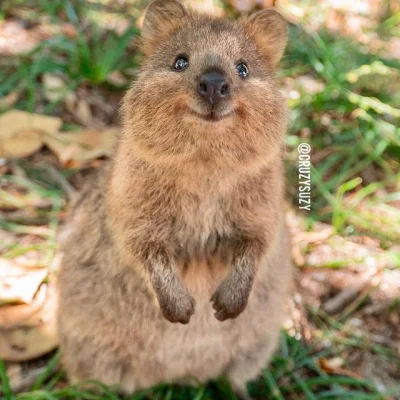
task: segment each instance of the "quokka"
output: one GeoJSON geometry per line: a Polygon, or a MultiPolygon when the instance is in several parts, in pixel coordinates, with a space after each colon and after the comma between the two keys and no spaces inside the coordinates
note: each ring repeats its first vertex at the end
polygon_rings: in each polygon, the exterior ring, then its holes
{"type": "Polygon", "coordinates": [[[85,189],[73,207],[62,241],[63,261],[59,276],[60,297],[58,327],[64,365],[72,381],[95,379],[128,393],[163,382],[197,382],[225,376],[242,396],[246,396],[246,382],[256,377],[267,363],[276,345],[291,283],[290,241],[284,219],[284,174],[283,165],[284,139],[287,122],[287,108],[274,80],[274,71],[283,54],[287,39],[287,24],[276,11],[269,9],[232,21],[196,13],[187,9],[176,0],[158,0],[149,6],[145,17],[142,36],[144,62],[135,82],[124,98],[122,108],[122,132],[111,161],[85,189]]]}

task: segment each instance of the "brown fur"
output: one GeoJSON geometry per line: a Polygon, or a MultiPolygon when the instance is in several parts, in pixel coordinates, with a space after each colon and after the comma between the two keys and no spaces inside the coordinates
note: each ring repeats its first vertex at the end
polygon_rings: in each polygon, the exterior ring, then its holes
{"type": "Polygon", "coordinates": [[[276,344],[290,281],[290,247],[283,211],[284,184],[282,158],[286,119],[286,106],[274,82],[273,69],[281,57],[286,41],[286,30],[284,20],[273,10],[262,11],[254,16],[233,22],[188,12],[175,0],[159,0],[148,9],[143,30],[143,47],[146,59],[134,85],[125,97],[122,108],[123,131],[111,163],[84,192],[74,208],[63,238],[64,259],[59,279],[60,296],[59,333],[65,366],[72,380],[97,379],[130,392],[162,382],[174,382],[189,379],[204,381],[225,374],[243,394],[246,381],[256,376],[265,365],[276,344]],[[232,94],[212,108],[201,100],[195,90],[200,75],[211,68],[218,68],[227,76],[232,94]],[[182,73],[171,69],[178,54],[189,56],[190,67],[182,73]],[[249,76],[242,80],[235,71],[235,64],[243,61],[249,66],[249,76]],[[217,117],[212,121],[202,118],[209,113],[217,117]]]}

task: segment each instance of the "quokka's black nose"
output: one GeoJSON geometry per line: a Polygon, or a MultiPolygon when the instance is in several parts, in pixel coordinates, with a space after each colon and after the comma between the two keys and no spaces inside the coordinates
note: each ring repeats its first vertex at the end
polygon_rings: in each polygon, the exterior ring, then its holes
{"type": "Polygon", "coordinates": [[[211,71],[203,74],[200,79],[197,89],[199,95],[212,105],[217,103],[229,95],[230,89],[228,81],[226,77],[222,72],[216,71],[211,71]]]}

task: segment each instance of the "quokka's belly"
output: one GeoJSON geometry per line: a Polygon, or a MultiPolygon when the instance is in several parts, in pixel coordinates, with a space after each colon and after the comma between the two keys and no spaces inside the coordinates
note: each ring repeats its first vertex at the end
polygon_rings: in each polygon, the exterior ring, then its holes
{"type": "Polygon", "coordinates": [[[215,319],[210,297],[227,272],[226,266],[202,262],[187,266],[182,272],[186,287],[196,300],[196,310],[188,325],[172,324],[164,319],[158,306],[138,274],[133,271],[112,277],[101,268],[79,267],[72,262],[62,289],[60,324],[61,345],[67,370],[75,380],[96,379],[108,384],[118,385],[125,391],[130,391],[164,382],[193,380],[204,381],[221,376],[234,360],[237,354],[258,345],[268,345],[269,337],[276,337],[284,315],[284,307],[290,279],[290,264],[287,249],[276,248],[260,267],[246,310],[238,318],[221,322],[215,319]],[[77,282],[84,282],[89,287],[77,289],[77,282]],[[93,281],[102,283],[93,285],[93,281]]]}
{"type": "MultiPolygon", "coordinates": [[[[235,360],[239,352],[251,351],[254,347],[270,346],[270,341],[276,339],[285,315],[285,304],[290,278],[290,263],[271,254],[261,267],[248,302],[247,309],[235,319],[221,322],[215,318],[210,298],[212,293],[222,280],[212,283],[208,280],[190,282],[190,273],[185,276],[185,282],[196,301],[196,310],[188,325],[172,324],[162,319],[162,337],[160,341],[154,344],[154,352],[148,355],[149,364],[154,362],[163,366],[160,371],[159,381],[184,381],[191,380],[206,381],[217,377],[223,374],[235,360]]],[[[223,268],[214,266],[214,271],[219,270],[224,275],[223,268]]]]}

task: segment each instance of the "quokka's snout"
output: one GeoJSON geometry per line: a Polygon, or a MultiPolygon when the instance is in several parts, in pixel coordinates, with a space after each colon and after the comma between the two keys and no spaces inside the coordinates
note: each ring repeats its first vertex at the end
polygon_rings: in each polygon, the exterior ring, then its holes
{"type": "Polygon", "coordinates": [[[203,98],[211,107],[215,107],[219,102],[225,100],[229,98],[231,87],[230,89],[231,84],[228,80],[225,73],[217,68],[214,68],[207,71],[200,76],[199,81],[197,85],[197,91],[201,98],[203,98]]]}

